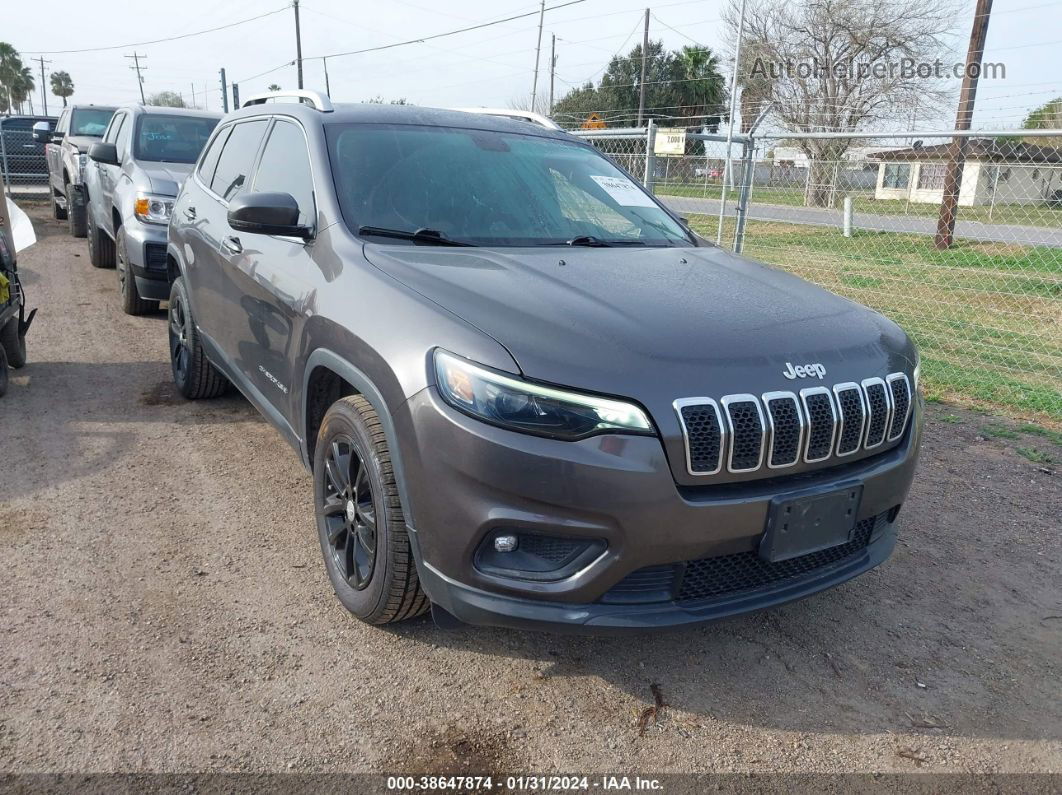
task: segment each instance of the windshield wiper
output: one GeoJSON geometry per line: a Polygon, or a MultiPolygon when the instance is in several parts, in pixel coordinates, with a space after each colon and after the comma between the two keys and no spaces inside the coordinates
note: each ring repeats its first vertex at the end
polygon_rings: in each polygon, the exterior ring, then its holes
{"type": "Polygon", "coordinates": [[[414,231],[399,230],[372,226],[360,226],[357,231],[357,235],[366,235],[386,237],[411,241],[430,245],[470,247],[476,244],[453,240],[445,236],[441,231],[425,228],[421,228],[414,231]]]}
{"type": "Polygon", "coordinates": [[[581,235],[566,241],[565,245],[570,246],[601,247],[610,247],[612,243],[592,235],[581,235]]]}

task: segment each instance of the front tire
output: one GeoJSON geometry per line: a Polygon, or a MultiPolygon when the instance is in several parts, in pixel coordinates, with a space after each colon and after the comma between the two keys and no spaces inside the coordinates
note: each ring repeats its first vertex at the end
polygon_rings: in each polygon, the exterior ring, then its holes
{"type": "Polygon", "coordinates": [[[207,359],[198,334],[188,301],[187,292],[182,278],[177,278],[171,287],[168,314],[168,329],[171,369],[178,391],[187,399],[193,400],[217,397],[225,391],[228,385],[227,380],[207,359]]]}
{"type": "Polygon", "coordinates": [[[127,314],[136,316],[151,313],[157,311],[159,307],[159,301],[144,299],[140,296],[132,269],[128,259],[126,237],[123,227],[119,227],[117,234],[116,250],[117,254],[116,265],[122,300],[123,311],[127,314]]]}
{"type": "Polygon", "coordinates": [[[85,238],[87,233],[87,219],[85,198],[81,191],[75,190],[71,184],[66,183],[67,208],[66,215],[68,220],[70,232],[75,238],[85,238]]]}
{"type": "Polygon", "coordinates": [[[329,408],[323,419],[315,448],[314,467],[315,512],[321,546],[329,579],[340,602],[362,622],[379,625],[419,616],[429,608],[429,602],[421,587],[404,519],[386,437],[377,413],[363,396],[355,395],[340,399],[329,408]]]}
{"type": "Polygon", "coordinates": [[[0,347],[6,354],[9,365],[15,369],[23,367],[27,361],[27,357],[25,335],[19,333],[19,322],[17,317],[11,317],[8,321],[0,330],[0,347]]]}

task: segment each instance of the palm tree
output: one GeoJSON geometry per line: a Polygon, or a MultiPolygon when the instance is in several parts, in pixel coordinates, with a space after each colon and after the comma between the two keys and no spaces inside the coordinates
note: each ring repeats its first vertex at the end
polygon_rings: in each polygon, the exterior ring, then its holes
{"type": "Polygon", "coordinates": [[[271,92],[276,92],[281,90],[281,86],[277,84],[273,83],[268,86],[267,90],[271,92]]]}
{"type": "Polygon", "coordinates": [[[694,47],[686,45],[676,54],[675,63],[677,70],[675,105],[677,105],[677,115],[684,117],[719,117],[723,112],[724,102],[726,93],[725,82],[720,70],[718,57],[708,48],[702,46],[694,47]]]}
{"type": "Polygon", "coordinates": [[[19,107],[19,112],[22,112],[22,106],[31,95],[35,87],[35,83],[32,72],[30,67],[23,65],[16,75],[11,85],[11,94],[13,102],[19,107]]]}
{"type": "Polygon", "coordinates": [[[50,79],[51,89],[53,94],[62,98],[63,102],[63,107],[67,107],[67,98],[74,93],[74,84],[71,77],[67,71],[57,71],[50,74],[50,79]]]}
{"type": "Polygon", "coordinates": [[[8,108],[13,108],[14,104],[12,90],[17,75],[21,72],[23,65],[19,53],[10,43],[0,42],[0,91],[4,94],[8,108]]]}

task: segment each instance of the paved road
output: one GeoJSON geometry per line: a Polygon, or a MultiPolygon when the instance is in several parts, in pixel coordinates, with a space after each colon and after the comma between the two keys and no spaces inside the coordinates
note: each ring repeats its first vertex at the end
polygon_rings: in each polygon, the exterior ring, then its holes
{"type": "MultiPolygon", "coordinates": [[[[995,241],[1016,244],[1062,247],[1062,229],[1002,224],[995,224],[959,220],[956,224],[956,238],[986,241],[995,241]]],[[[842,227],[842,213],[840,209],[828,209],[757,203],[752,199],[749,215],[750,219],[822,226],[842,227]]],[[[856,228],[934,236],[936,228],[936,218],[923,216],[866,214],[857,212],[853,217],[856,228]]],[[[678,197],[660,194],[659,198],[676,211],[682,213],[700,213],[717,216],[719,212],[719,201],[715,199],[678,197]]],[[[730,201],[727,206],[727,214],[733,217],[736,205],[730,201]]]]}
{"type": "MultiPolygon", "coordinates": [[[[41,309],[29,340],[29,366],[13,373],[10,392],[0,400],[0,561],[0,775],[30,771],[173,771],[484,773],[751,771],[1009,772],[1062,770],[1062,701],[1058,700],[1062,552],[1057,537],[1062,498],[1058,475],[1015,454],[1013,444],[1055,455],[1047,439],[987,440],[977,436],[986,419],[954,407],[938,407],[921,458],[919,477],[902,512],[899,546],[888,564],[836,590],[782,608],[703,628],[661,635],[589,638],[481,629],[441,632],[426,618],[383,630],[356,623],[337,603],[326,579],[313,521],[310,478],[277,433],[239,396],[188,404],[176,395],[168,368],[165,315],[132,318],[121,313],[115,272],[91,268],[86,248],[40,207],[32,209],[40,241],[21,256],[29,297],[41,309]],[[640,737],[638,718],[653,702],[651,684],[658,685],[668,706],[640,737]]],[[[341,790],[322,780],[315,791],[341,790]]],[[[836,778],[821,789],[846,789],[836,778]]]]}

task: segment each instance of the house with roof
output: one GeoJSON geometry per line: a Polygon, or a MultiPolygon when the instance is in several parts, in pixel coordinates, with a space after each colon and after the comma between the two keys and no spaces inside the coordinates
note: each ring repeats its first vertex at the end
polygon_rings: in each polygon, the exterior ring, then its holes
{"type": "MultiPolygon", "coordinates": [[[[1055,200],[1062,189],[1062,149],[986,138],[972,138],[968,143],[958,201],[959,207],[996,204],[1040,204],[1055,200]]],[[[939,204],[942,200],[950,147],[950,143],[928,146],[916,142],[912,147],[872,153],[868,159],[879,164],[874,199],[909,201],[915,203],[939,204]]]]}

